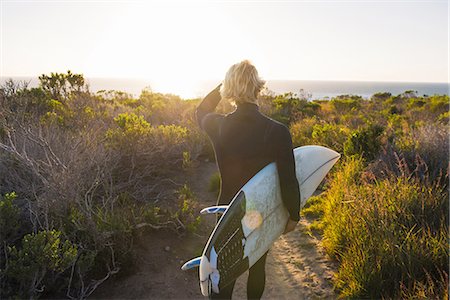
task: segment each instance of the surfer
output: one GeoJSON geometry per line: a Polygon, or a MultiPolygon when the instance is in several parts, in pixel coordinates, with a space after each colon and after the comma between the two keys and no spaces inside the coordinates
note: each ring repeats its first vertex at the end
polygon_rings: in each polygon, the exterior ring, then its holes
{"type": "MultiPolygon", "coordinates": [[[[269,163],[276,161],[280,182],[282,199],[289,213],[290,217],[286,225],[284,233],[288,233],[294,229],[299,220],[300,196],[299,187],[295,172],[295,165],[291,135],[286,126],[262,114],[257,103],[258,96],[265,83],[259,78],[257,70],[249,61],[245,60],[230,67],[223,82],[208,94],[199,105],[196,111],[196,116],[201,128],[207,133],[213,145],[221,178],[221,187],[218,199],[218,205],[228,205],[234,196],[248,180],[269,163]],[[229,101],[237,107],[232,113],[224,115],[213,112],[222,98],[229,101]]],[[[265,266],[267,251],[249,270],[249,276],[247,286],[247,299],[260,299],[263,293],[265,285],[265,266]]],[[[231,299],[235,281],[221,289],[219,294],[211,293],[211,299],[231,299]]]]}

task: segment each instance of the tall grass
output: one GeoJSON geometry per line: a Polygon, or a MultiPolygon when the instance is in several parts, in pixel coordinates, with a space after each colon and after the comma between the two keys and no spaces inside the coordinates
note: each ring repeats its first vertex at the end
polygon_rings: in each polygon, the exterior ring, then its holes
{"type": "Polygon", "coordinates": [[[321,201],[323,213],[322,223],[324,239],[324,246],[329,254],[336,258],[340,264],[335,280],[336,287],[340,290],[341,296],[355,298],[368,297],[372,298],[412,296],[425,292],[427,296],[442,298],[448,294],[447,284],[448,252],[448,192],[435,185],[425,185],[416,178],[392,177],[373,181],[373,175],[364,170],[363,162],[358,159],[348,159],[336,172],[328,190],[321,201]]]}

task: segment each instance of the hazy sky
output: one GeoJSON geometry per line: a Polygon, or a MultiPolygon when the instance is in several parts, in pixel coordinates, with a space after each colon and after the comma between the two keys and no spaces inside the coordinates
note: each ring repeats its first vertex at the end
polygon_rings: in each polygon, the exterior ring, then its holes
{"type": "Polygon", "coordinates": [[[221,79],[230,65],[243,59],[251,59],[264,79],[411,81],[448,82],[448,65],[449,5],[447,1],[226,1],[15,1],[1,0],[1,76],[37,76],[43,73],[73,71],[89,77],[122,77],[140,78],[170,85],[188,85],[195,81],[207,79],[221,79]]]}

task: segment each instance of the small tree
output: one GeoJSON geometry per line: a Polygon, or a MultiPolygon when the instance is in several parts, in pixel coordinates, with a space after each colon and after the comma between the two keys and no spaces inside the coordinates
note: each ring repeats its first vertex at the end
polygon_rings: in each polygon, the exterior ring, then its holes
{"type": "Polygon", "coordinates": [[[43,74],[39,76],[40,86],[43,90],[49,94],[52,98],[60,100],[67,97],[71,94],[75,92],[80,92],[87,91],[87,87],[85,86],[85,82],[84,78],[82,74],[75,74],[68,70],[66,74],[62,73],[50,73],[50,76],[43,74]]]}

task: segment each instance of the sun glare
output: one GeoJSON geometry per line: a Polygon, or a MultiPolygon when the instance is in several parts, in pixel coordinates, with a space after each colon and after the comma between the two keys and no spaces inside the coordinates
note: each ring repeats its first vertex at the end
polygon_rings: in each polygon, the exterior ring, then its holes
{"type": "Polygon", "coordinates": [[[176,92],[185,89],[200,79],[215,77],[220,78],[229,62],[229,54],[225,56],[217,45],[221,34],[225,30],[223,21],[210,19],[215,7],[188,7],[138,4],[124,7],[120,15],[122,20],[110,24],[104,34],[92,48],[88,59],[85,64],[86,75],[108,77],[115,76],[137,78],[148,80],[156,87],[176,92]],[[222,65],[224,68],[209,68],[213,60],[215,66],[222,65]],[[214,26],[208,26],[208,22],[214,22],[214,26]],[[220,62],[223,57],[227,58],[220,62]]]}
{"type": "Polygon", "coordinates": [[[185,5],[144,4],[139,3],[116,8],[120,11],[120,21],[114,20],[107,28],[102,36],[92,48],[83,68],[85,75],[95,77],[116,77],[118,73],[122,78],[139,78],[150,82],[152,87],[159,91],[194,95],[198,94],[195,87],[203,80],[218,81],[222,79],[228,67],[238,61],[249,58],[258,65],[259,69],[264,71],[264,65],[257,62],[264,61],[260,48],[251,38],[245,38],[239,24],[217,4],[185,5]]]}

